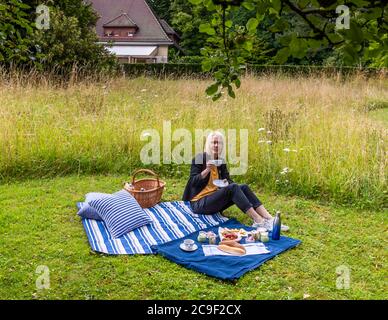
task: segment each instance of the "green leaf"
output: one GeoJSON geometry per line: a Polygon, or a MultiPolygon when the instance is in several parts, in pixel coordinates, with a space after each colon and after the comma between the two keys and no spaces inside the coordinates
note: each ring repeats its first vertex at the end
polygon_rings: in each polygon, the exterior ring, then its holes
{"type": "Polygon", "coordinates": [[[202,63],[202,71],[207,72],[211,70],[212,66],[212,62],[209,60],[204,60],[202,63]]]}
{"type": "Polygon", "coordinates": [[[237,80],[236,78],[233,82],[236,86],[236,88],[240,88],[241,84],[241,80],[237,78],[237,80]]]}
{"type": "Polygon", "coordinates": [[[368,1],[360,0],[351,0],[351,2],[355,4],[358,7],[363,7],[369,4],[369,2],[368,1]]]}
{"type": "Polygon", "coordinates": [[[273,25],[269,27],[269,30],[272,32],[281,32],[285,30],[289,27],[289,23],[284,19],[281,18],[277,20],[276,21],[273,25]]]}
{"type": "Polygon", "coordinates": [[[256,8],[255,7],[251,2],[245,2],[245,0],[242,4],[242,6],[246,8],[247,10],[252,11],[256,8]]]}
{"type": "Polygon", "coordinates": [[[248,40],[246,40],[243,45],[243,48],[248,51],[252,51],[253,47],[253,45],[252,41],[248,40]]]}
{"type": "Polygon", "coordinates": [[[234,99],[236,98],[235,92],[232,90],[228,90],[228,95],[234,99]]]}
{"type": "Polygon", "coordinates": [[[308,47],[307,42],[302,39],[296,38],[295,34],[291,41],[289,46],[291,55],[296,58],[298,58],[300,59],[304,57],[307,49],[308,47]]]}
{"type": "Polygon", "coordinates": [[[189,0],[189,2],[195,5],[198,5],[204,1],[202,0],[189,0]]]}
{"type": "Polygon", "coordinates": [[[210,96],[211,96],[217,93],[217,92],[219,88],[219,82],[217,82],[209,86],[206,90],[206,94],[210,96]]]}
{"type": "Polygon", "coordinates": [[[346,30],[346,32],[345,33],[347,38],[353,41],[358,42],[362,42],[363,38],[364,38],[363,35],[362,29],[358,26],[358,24],[352,21],[350,23],[350,29],[346,30]]]}
{"type": "Polygon", "coordinates": [[[308,5],[310,1],[308,0],[300,0],[299,3],[298,2],[300,8],[303,9],[308,5]]]}
{"type": "Polygon", "coordinates": [[[215,29],[212,27],[211,27],[209,23],[205,23],[207,24],[200,24],[199,29],[199,30],[201,33],[205,33],[209,35],[215,35],[215,29]]]}
{"type": "Polygon", "coordinates": [[[279,43],[284,46],[290,45],[288,44],[290,43],[292,39],[292,35],[291,34],[287,34],[287,35],[282,36],[278,38],[279,43]]]}
{"type": "Polygon", "coordinates": [[[271,3],[272,7],[277,11],[275,12],[279,12],[281,8],[281,1],[279,0],[271,0],[271,3]]]}
{"type": "Polygon", "coordinates": [[[275,57],[275,62],[279,64],[284,64],[287,60],[290,55],[290,49],[287,47],[283,47],[285,48],[280,49],[277,53],[275,57]]]}
{"type": "Polygon", "coordinates": [[[216,5],[214,4],[212,0],[203,0],[203,2],[208,11],[212,11],[216,9],[216,5]]]}
{"type": "Polygon", "coordinates": [[[221,93],[218,93],[212,97],[212,100],[215,101],[219,99],[222,95],[221,93]]]}
{"type": "Polygon", "coordinates": [[[259,22],[256,18],[250,18],[247,23],[246,26],[249,32],[255,32],[258,26],[259,22]]]}
{"type": "Polygon", "coordinates": [[[322,44],[321,41],[313,39],[309,39],[308,42],[310,48],[314,50],[315,50],[321,47],[322,44]]]}

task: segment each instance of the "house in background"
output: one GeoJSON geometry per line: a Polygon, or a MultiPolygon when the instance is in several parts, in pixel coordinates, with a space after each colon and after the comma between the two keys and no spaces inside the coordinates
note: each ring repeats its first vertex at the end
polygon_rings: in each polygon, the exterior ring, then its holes
{"type": "Polygon", "coordinates": [[[108,50],[116,55],[119,61],[123,63],[168,63],[168,50],[169,46],[174,46],[180,49],[178,44],[179,40],[179,36],[168,24],[165,20],[159,19],[145,0],[90,0],[94,9],[100,17],[97,22],[96,31],[101,44],[105,45],[108,50]]]}

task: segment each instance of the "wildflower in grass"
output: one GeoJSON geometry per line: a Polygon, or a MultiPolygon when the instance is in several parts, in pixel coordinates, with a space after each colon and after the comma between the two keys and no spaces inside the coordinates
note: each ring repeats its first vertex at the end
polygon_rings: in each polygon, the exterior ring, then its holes
{"type": "Polygon", "coordinates": [[[285,168],[284,167],[280,173],[280,174],[284,175],[289,173],[293,171],[293,169],[288,169],[290,168],[286,167],[285,168]]]}
{"type": "Polygon", "coordinates": [[[272,145],[272,141],[269,140],[265,142],[270,145],[271,143],[272,145]]]}
{"type": "Polygon", "coordinates": [[[288,183],[289,181],[290,180],[285,180],[285,183],[288,183]]]}
{"type": "Polygon", "coordinates": [[[258,143],[261,144],[267,142],[264,140],[259,140],[258,143]]]}
{"type": "Polygon", "coordinates": [[[148,90],[146,89],[142,89],[141,92],[146,92],[148,90]]]}
{"type": "Polygon", "coordinates": [[[155,98],[159,97],[159,95],[155,94],[154,96],[155,98]]]}
{"type": "Polygon", "coordinates": [[[270,134],[268,135],[272,134],[272,131],[267,131],[267,134],[270,134]]]}
{"type": "Polygon", "coordinates": [[[291,151],[296,153],[297,151],[298,150],[295,149],[291,150],[291,151]]]}
{"type": "Polygon", "coordinates": [[[259,127],[258,132],[265,131],[265,128],[260,128],[259,127]]]}
{"type": "Polygon", "coordinates": [[[148,137],[152,135],[148,132],[144,132],[142,135],[142,137],[148,137]]]}
{"type": "Polygon", "coordinates": [[[290,149],[288,148],[284,148],[283,151],[288,152],[290,152],[290,149]]]}
{"type": "Polygon", "coordinates": [[[278,179],[274,182],[276,183],[279,183],[280,181],[278,179]]]}

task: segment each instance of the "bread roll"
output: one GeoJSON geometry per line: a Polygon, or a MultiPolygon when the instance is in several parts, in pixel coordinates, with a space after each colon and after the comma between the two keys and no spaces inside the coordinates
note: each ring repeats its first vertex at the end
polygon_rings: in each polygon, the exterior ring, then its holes
{"type": "Polygon", "coordinates": [[[221,245],[225,245],[233,247],[239,248],[243,250],[245,250],[244,246],[237,242],[238,241],[232,240],[224,240],[220,242],[221,245]]]}
{"type": "Polygon", "coordinates": [[[245,248],[243,246],[243,249],[236,247],[231,246],[224,244],[219,244],[217,248],[222,251],[229,253],[233,255],[244,255],[246,252],[245,248]]]}

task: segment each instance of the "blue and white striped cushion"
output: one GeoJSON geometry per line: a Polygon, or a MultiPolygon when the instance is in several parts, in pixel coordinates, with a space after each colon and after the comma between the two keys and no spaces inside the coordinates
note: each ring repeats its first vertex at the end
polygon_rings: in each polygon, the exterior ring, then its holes
{"type": "Polygon", "coordinates": [[[130,193],[125,190],[122,190],[107,197],[95,200],[89,202],[89,205],[94,208],[104,221],[110,233],[113,238],[118,238],[136,228],[143,226],[152,222],[152,221],[140,206],[134,197],[130,193]]]}
{"type": "Polygon", "coordinates": [[[80,209],[77,214],[81,217],[84,218],[98,220],[102,220],[102,218],[100,217],[95,209],[89,205],[89,202],[95,200],[100,199],[107,196],[110,196],[110,194],[104,193],[99,193],[94,192],[86,194],[85,198],[85,202],[84,202],[80,204],[80,209]]]}

